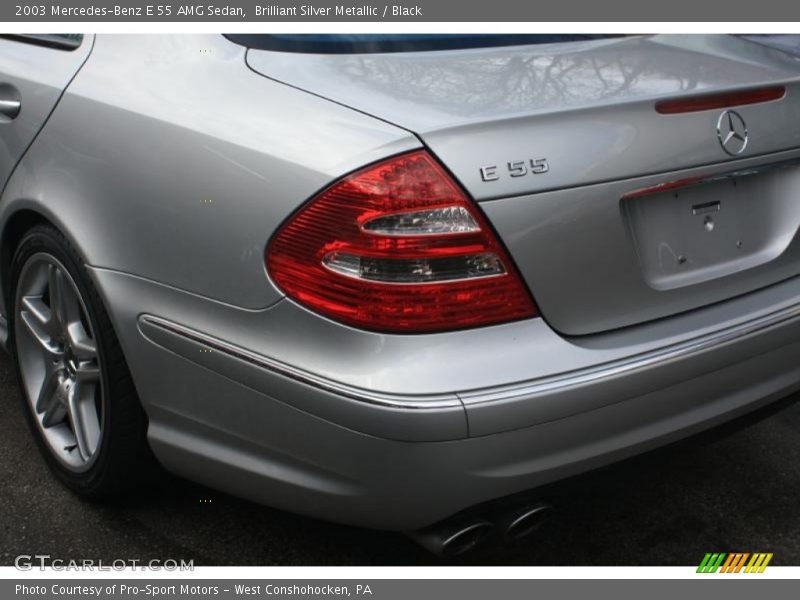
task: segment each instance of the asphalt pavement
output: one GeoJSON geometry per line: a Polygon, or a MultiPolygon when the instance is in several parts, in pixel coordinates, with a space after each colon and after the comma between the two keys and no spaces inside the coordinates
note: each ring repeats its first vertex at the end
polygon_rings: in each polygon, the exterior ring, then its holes
{"type": "MultiPolygon", "coordinates": [[[[774,552],[773,565],[800,565],[800,407],[799,403],[725,438],[675,446],[584,478],[560,498],[554,517],[534,536],[508,546],[483,549],[458,560],[453,564],[516,565],[693,565],[708,551],[774,552]]],[[[0,565],[11,565],[19,554],[45,554],[62,559],[194,560],[194,565],[433,565],[441,562],[401,535],[335,525],[253,504],[170,476],[158,486],[105,505],[84,502],[71,494],[51,475],[38,453],[24,420],[10,360],[0,352],[0,565]]]]}

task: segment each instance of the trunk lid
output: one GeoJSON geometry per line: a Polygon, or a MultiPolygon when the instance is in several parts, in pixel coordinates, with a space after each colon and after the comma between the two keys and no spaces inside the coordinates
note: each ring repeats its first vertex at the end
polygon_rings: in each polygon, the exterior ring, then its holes
{"type": "Polygon", "coordinates": [[[391,122],[416,133],[479,202],[514,257],[544,316],[555,329],[570,335],[596,333],[666,316],[724,300],[796,275],[800,269],[800,245],[795,238],[800,224],[800,177],[793,163],[800,140],[800,62],[794,57],[738,37],[689,35],[622,38],[530,46],[387,54],[321,55],[249,50],[247,63],[257,72],[391,122]],[[747,131],[747,146],[735,157],[723,150],[717,131],[730,125],[723,108],[661,115],[654,108],[659,100],[765,87],[784,86],[786,93],[782,99],[733,107],[747,131]],[[679,180],[680,187],[663,186],[679,180]],[[782,168],[763,168],[780,162],[782,168]]]}

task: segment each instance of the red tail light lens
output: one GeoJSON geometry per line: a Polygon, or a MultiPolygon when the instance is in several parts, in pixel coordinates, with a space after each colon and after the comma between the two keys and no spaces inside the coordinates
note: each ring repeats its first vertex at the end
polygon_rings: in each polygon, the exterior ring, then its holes
{"type": "Polygon", "coordinates": [[[360,328],[388,332],[431,332],[487,325],[536,316],[536,309],[532,299],[503,248],[476,207],[444,171],[425,151],[415,151],[368,167],[342,179],[310,201],[281,227],[267,247],[266,264],[272,279],[290,298],[325,316],[360,328]]]}

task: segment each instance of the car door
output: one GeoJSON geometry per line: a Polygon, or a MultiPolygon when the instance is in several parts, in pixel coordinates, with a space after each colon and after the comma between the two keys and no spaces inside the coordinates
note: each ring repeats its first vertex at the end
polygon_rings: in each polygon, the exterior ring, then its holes
{"type": "Polygon", "coordinates": [[[16,164],[47,119],[65,88],[87,58],[92,46],[92,36],[68,34],[53,35],[10,35],[0,37],[0,190],[4,186],[16,164]]]}

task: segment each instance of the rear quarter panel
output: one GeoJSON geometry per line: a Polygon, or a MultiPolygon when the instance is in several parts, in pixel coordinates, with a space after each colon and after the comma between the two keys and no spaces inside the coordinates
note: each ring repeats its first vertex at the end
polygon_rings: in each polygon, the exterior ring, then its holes
{"type": "Polygon", "coordinates": [[[233,305],[253,309],[268,307],[282,296],[265,274],[263,255],[269,237],[282,220],[312,194],[346,172],[383,157],[420,146],[418,140],[405,131],[320,98],[254,74],[245,64],[244,49],[218,35],[110,35],[97,37],[92,55],[66,92],[40,136],[27,153],[2,196],[0,227],[19,209],[34,209],[53,221],[74,243],[89,265],[130,273],[233,305]]]}

